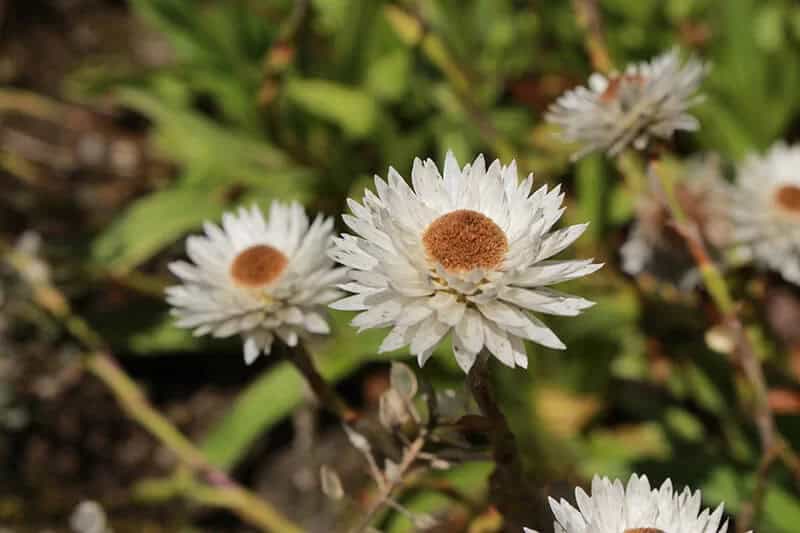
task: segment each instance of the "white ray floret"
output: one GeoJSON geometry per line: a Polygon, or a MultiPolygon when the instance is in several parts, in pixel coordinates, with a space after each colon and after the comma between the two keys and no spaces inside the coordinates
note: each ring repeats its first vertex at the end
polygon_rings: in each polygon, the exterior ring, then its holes
{"type": "Polygon", "coordinates": [[[800,145],[788,146],[783,143],[777,143],[763,157],[754,155],[745,159],[737,172],[736,184],[728,187],[725,206],[732,229],[731,244],[735,246],[744,258],[777,272],[787,281],[800,286],[800,145]]]}
{"type": "MultiPolygon", "coordinates": [[[[703,509],[700,490],[692,492],[687,486],[681,493],[674,491],[669,478],[657,489],[651,489],[647,477],[633,474],[625,487],[620,480],[613,481],[595,476],[592,482],[591,495],[587,495],[580,487],[575,490],[577,508],[564,500],[548,499],[555,518],[554,529],[556,533],[727,533],[728,521],[724,520],[722,503],[715,510],[703,509]]],[[[525,533],[536,533],[532,530],[525,528],[525,533]]]]}
{"type": "Polygon", "coordinates": [[[629,65],[623,73],[616,73],[606,76],[595,72],[588,80],[588,87],[581,86],[565,93],[548,110],[546,120],[561,127],[561,136],[566,142],[579,144],[580,148],[573,158],[578,159],[593,151],[606,151],[611,157],[631,145],[638,149],[644,149],[651,138],[669,139],[676,130],[695,130],[699,128],[698,120],[687,111],[701,99],[696,93],[709,68],[707,64],[693,58],[683,62],[677,50],[674,49],[650,61],[629,65]]]}
{"type": "Polygon", "coordinates": [[[334,309],[360,311],[351,324],[361,329],[391,327],[380,351],[390,351],[408,345],[422,366],[442,339],[451,332],[454,358],[465,372],[471,368],[479,352],[485,348],[507,366],[528,366],[523,340],[530,340],[551,348],[565,348],[556,335],[533,313],[573,316],[592,305],[592,301],[551,290],[550,285],[587,275],[601,267],[590,260],[561,261],[550,259],[575,241],[585,230],[586,224],[551,231],[563,212],[561,189],[542,187],[532,193],[533,176],[519,182],[515,162],[505,167],[495,160],[487,169],[482,155],[470,165],[460,168],[453,154],[448,152],[442,174],[431,160],[414,159],[411,186],[391,167],[386,181],[375,176],[376,194],[366,190],[363,204],[348,200],[352,214],[342,217],[355,235],[345,234],[335,240],[331,257],[350,268],[350,282],[340,287],[354,294],[333,304],[334,309]]]}
{"type": "Polygon", "coordinates": [[[302,206],[297,203],[287,204],[273,201],[267,220],[257,206],[224,214],[221,226],[206,222],[204,226],[205,234],[187,238],[187,253],[191,262],[179,261],[169,264],[170,269],[183,283],[167,289],[167,300],[173,306],[178,326],[193,329],[195,335],[210,334],[218,338],[240,334],[244,342],[244,359],[249,364],[262,353],[268,354],[276,336],[290,346],[295,346],[302,338],[311,334],[327,334],[329,330],[325,308],[343,294],[335,288],[346,277],[346,269],[337,267],[327,255],[333,228],[333,219],[319,216],[310,224],[302,206]]]}

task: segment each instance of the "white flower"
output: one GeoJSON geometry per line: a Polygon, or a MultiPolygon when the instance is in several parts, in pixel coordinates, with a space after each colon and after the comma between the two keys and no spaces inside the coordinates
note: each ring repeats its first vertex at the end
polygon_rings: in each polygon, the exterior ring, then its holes
{"type": "MultiPolygon", "coordinates": [[[[659,489],[651,489],[647,476],[633,474],[624,488],[620,480],[611,481],[607,478],[594,477],[590,497],[580,488],[576,488],[575,494],[577,503],[577,509],[563,499],[559,502],[550,497],[550,506],[555,518],[554,529],[556,533],[726,533],[728,525],[726,520],[723,524],[723,503],[712,512],[708,509],[701,510],[701,494],[699,490],[693,493],[687,486],[681,493],[673,492],[671,481],[667,479],[659,489]]],[[[526,533],[534,533],[526,528],[526,533]]]]}
{"type": "Polygon", "coordinates": [[[548,110],[545,120],[561,126],[561,136],[565,141],[582,145],[572,159],[578,159],[595,150],[603,150],[613,157],[631,144],[638,149],[644,149],[652,136],[668,140],[676,130],[697,130],[700,123],[686,111],[701,98],[695,94],[708,69],[708,65],[693,58],[683,63],[677,50],[673,49],[649,62],[629,65],[622,74],[616,73],[607,77],[596,72],[588,79],[588,87],[581,86],[562,95],[548,110]]]}
{"type": "Polygon", "coordinates": [[[227,337],[238,333],[244,338],[244,359],[249,365],[261,353],[269,354],[275,334],[289,346],[296,346],[300,338],[308,334],[327,334],[330,330],[324,314],[325,305],[342,296],[334,287],[345,278],[345,268],[336,268],[327,255],[334,219],[318,216],[311,225],[301,205],[272,202],[268,221],[257,206],[224,214],[221,227],[211,223],[204,224],[205,236],[190,236],[187,240],[187,253],[192,262],[179,261],[169,264],[170,269],[184,284],[167,288],[167,300],[173,306],[178,326],[193,329],[195,335],[211,334],[216,337],[227,337]]]}
{"type": "Polygon", "coordinates": [[[362,311],[351,323],[360,329],[393,327],[379,349],[386,352],[410,344],[410,350],[422,366],[438,344],[451,330],[453,351],[458,364],[467,372],[484,346],[507,366],[528,366],[523,339],[561,350],[565,345],[531,311],[572,317],[592,305],[590,301],[551,290],[547,286],[593,273],[599,266],[590,260],[558,261],[548,260],[566,248],[584,232],[586,224],[550,231],[563,212],[560,186],[548,192],[546,185],[531,195],[532,175],[520,184],[514,162],[505,167],[495,160],[487,169],[482,155],[461,170],[451,152],[447,154],[442,177],[434,162],[414,159],[411,188],[393,168],[389,169],[388,182],[375,176],[377,195],[367,190],[363,205],[348,199],[352,215],[344,215],[344,221],[358,236],[346,234],[334,241],[333,258],[350,268],[351,281],[340,288],[356,294],[331,305],[336,309],[362,311]]]}
{"type": "Polygon", "coordinates": [[[732,244],[737,245],[744,255],[758,264],[778,272],[789,282],[800,285],[800,146],[788,146],[779,142],[763,157],[753,155],[745,159],[737,173],[736,185],[728,188],[727,212],[733,227],[732,244]]]}

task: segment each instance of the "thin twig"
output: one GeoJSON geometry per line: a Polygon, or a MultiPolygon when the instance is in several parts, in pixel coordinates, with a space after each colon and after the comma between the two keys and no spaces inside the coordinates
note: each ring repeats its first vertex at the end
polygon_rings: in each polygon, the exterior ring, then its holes
{"type": "Polygon", "coordinates": [[[750,508],[745,507],[740,518],[740,527],[749,528],[750,522],[758,513],[763,499],[761,495],[770,464],[774,460],[773,455],[780,454],[776,449],[780,447],[781,440],[776,431],[773,414],[769,405],[767,384],[759,358],[739,316],[737,307],[732,297],[726,281],[709,254],[700,231],[696,223],[686,215],[676,195],[673,181],[668,172],[663,172],[659,167],[657,156],[650,160],[649,169],[659,177],[664,190],[675,228],[685,241],[689,250],[697,265],[708,293],[720,313],[727,328],[733,333],[737,360],[753,392],[753,418],[759,434],[762,455],[759,482],[753,494],[750,508]]]}
{"type": "Polygon", "coordinates": [[[379,492],[376,496],[373,503],[363,517],[351,531],[354,533],[359,533],[368,530],[372,522],[391,502],[397,490],[405,483],[406,477],[410,469],[417,460],[426,442],[427,433],[424,429],[417,438],[404,450],[402,460],[398,466],[397,475],[391,479],[387,479],[385,483],[379,488],[379,492]]]}
{"type": "Polygon", "coordinates": [[[322,376],[316,367],[311,356],[301,343],[298,346],[287,352],[286,357],[304,377],[320,403],[320,407],[327,410],[337,416],[344,422],[349,424],[355,421],[359,416],[356,410],[352,408],[322,376]]]}
{"type": "Polygon", "coordinates": [[[585,32],[585,46],[594,70],[601,73],[606,74],[613,70],[613,63],[610,56],[606,42],[602,21],[597,0],[573,0],[573,8],[576,14],[577,21],[579,25],[585,32]]]}
{"type": "MultiPolygon", "coordinates": [[[[84,360],[85,367],[108,388],[125,412],[175,454],[179,461],[193,472],[203,478],[205,485],[197,485],[195,490],[185,491],[186,495],[197,501],[230,510],[247,522],[263,531],[302,533],[301,529],[262,499],[239,485],[223,471],[212,464],[203,453],[148,401],[142,390],[122,369],[115,361],[101,336],[81,317],[72,311],[67,300],[59,290],[48,282],[41,281],[32,286],[34,298],[39,305],[48,311],[61,322],[67,331],[90,351],[84,360]]],[[[0,251],[7,263],[23,274],[27,264],[35,260],[1,242],[0,251]]]]}
{"type": "Polygon", "coordinates": [[[658,160],[650,160],[650,170],[659,177],[667,199],[667,204],[672,216],[675,229],[683,237],[691,254],[697,265],[706,288],[725,323],[734,336],[738,361],[754,392],[755,421],[760,435],[762,453],[767,453],[776,444],[776,435],[773,415],[768,402],[768,391],[760,360],[751,341],[738,315],[738,311],[725,279],[709,254],[697,224],[686,215],[676,195],[674,185],[669,173],[660,171],[658,160]]]}
{"type": "Polygon", "coordinates": [[[768,474],[771,467],[776,460],[780,459],[783,445],[778,445],[769,450],[762,457],[756,475],[756,483],[749,501],[744,502],[737,518],[737,533],[744,533],[751,530],[751,526],[762,506],[766,491],[768,474]]]}

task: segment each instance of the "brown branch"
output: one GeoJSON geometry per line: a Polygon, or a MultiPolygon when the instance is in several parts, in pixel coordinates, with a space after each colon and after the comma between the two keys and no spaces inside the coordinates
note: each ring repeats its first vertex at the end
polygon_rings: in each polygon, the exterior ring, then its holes
{"type": "Polygon", "coordinates": [[[398,467],[397,476],[393,479],[388,479],[384,476],[383,478],[385,482],[379,485],[379,493],[365,515],[352,530],[353,533],[360,533],[369,529],[371,523],[390,503],[396,492],[406,481],[406,477],[411,467],[415,463],[423,449],[426,442],[427,434],[424,430],[404,451],[402,459],[398,467]]]}
{"type": "Polygon", "coordinates": [[[292,363],[303,376],[319,402],[321,408],[327,410],[338,417],[345,423],[350,424],[359,418],[359,413],[347,403],[319,372],[315,365],[311,356],[301,343],[298,346],[287,352],[285,358],[292,363]]]}
{"type": "Polygon", "coordinates": [[[539,497],[528,483],[516,444],[516,440],[504,414],[497,403],[490,383],[489,366],[489,353],[484,350],[478,356],[467,377],[467,384],[480,409],[490,424],[490,439],[495,467],[489,481],[490,500],[504,517],[504,530],[517,532],[526,527],[543,526],[543,524],[533,524],[539,509],[544,507],[544,502],[539,502],[539,497]]]}
{"type": "Polygon", "coordinates": [[[591,64],[595,71],[606,74],[613,70],[613,63],[610,56],[606,42],[602,21],[597,0],[573,0],[573,8],[575,12],[578,24],[585,33],[585,46],[590,58],[591,64]]]}

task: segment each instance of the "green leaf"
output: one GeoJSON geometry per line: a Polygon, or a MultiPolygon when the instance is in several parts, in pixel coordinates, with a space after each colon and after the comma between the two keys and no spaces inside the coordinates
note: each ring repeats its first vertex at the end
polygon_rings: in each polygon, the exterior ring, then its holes
{"type": "Polygon", "coordinates": [[[340,126],[348,136],[355,138],[363,138],[372,132],[377,124],[380,110],[374,98],[364,91],[325,80],[300,79],[296,78],[288,81],[285,87],[285,93],[288,99],[297,106],[310,114],[340,126]]]}
{"type": "Polygon", "coordinates": [[[784,489],[776,485],[771,485],[767,490],[764,503],[764,521],[768,524],[762,524],[761,531],[773,531],[777,533],[791,533],[796,532],[800,521],[800,502],[795,495],[784,489]]]}
{"type": "Polygon", "coordinates": [[[577,164],[576,174],[578,203],[586,219],[591,221],[588,233],[596,243],[603,236],[607,224],[608,198],[608,182],[604,171],[603,156],[595,155],[584,158],[577,164]]]}
{"type": "Polygon", "coordinates": [[[365,83],[366,87],[377,98],[389,102],[395,102],[401,99],[407,90],[410,79],[411,57],[409,51],[404,48],[399,48],[375,60],[370,66],[365,83]]]}
{"type": "Polygon", "coordinates": [[[221,215],[224,206],[211,195],[206,188],[183,187],[156,192],[135,202],[104,231],[93,240],[91,247],[92,259],[103,264],[109,270],[121,273],[128,271],[151,257],[165,246],[197,226],[205,219],[216,219],[221,215]]]}
{"type": "MultiPolygon", "coordinates": [[[[235,177],[251,178],[255,176],[263,176],[271,171],[293,169],[298,168],[282,151],[265,141],[225,127],[194,111],[166,104],[147,91],[128,88],[116,92],[121,101],[145,114],[157,123],[157,144],[169,157],[180,162],[188,169],[187,174],[195,176],[219,175],[221,181],[235,177]]],[[[300,192],[297,182],[284,183],[280,180],[270,180],[277,193],[300,192]]]]}

